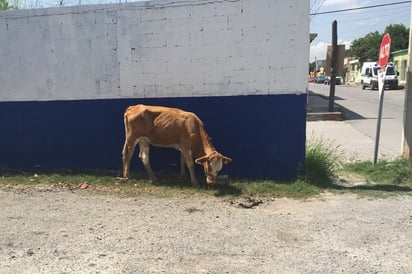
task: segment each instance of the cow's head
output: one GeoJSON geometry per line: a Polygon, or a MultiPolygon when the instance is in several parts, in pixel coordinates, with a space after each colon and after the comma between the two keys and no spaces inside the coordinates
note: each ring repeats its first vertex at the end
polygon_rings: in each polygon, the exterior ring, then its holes
{"type": "Polygon", "coordinates": [[[217,176],[219,172],[222,168],[223,164],[227,164],[231,162],[233,160],[232,159],[225,156],[216,151],[213,151],[213,152],[207,155],[194,159],[197,164],[203,165],[206,178],[206,182],[209,184],[214,184],[216,181],[217,176]]]}

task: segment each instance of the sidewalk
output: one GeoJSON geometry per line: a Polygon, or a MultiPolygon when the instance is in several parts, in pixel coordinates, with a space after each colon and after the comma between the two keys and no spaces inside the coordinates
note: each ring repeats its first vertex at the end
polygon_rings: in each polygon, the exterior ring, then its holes
{"type": "Polygon", "coordinates": [[[342,114],[339,109],[335,106],[334,110],[333,112],[329,112],[329,103],[328,98],[325,98],[310,91],[308,91],[308,95],[307,114],[307,121],[330,120],[342,120],[342,114]]]}
{"type": "MultiPolygon", "coordinates": [[[[368,160],[373,161],[375,140],[365,135],[357,130],[348,123],[343,120],[338,108],[332,113],[327,114],[329,101],[328,99],[309,91],[308,94],[307,117],[306,130],[307,142],[320,139],[335,148],[337,152],[342,155],[342,160],[346,161],[363,160],[368,160]]],[[[379,159],[393,159],[399,156],[399,151],[395,151],[386,147],[380,146],[379,149],[379,159]]]]}

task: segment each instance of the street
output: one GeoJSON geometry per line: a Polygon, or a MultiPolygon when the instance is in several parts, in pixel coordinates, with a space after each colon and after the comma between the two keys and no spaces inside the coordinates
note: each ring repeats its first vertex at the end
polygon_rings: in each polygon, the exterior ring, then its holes
{"type": "MultiPolygon", "coordinates": [[[[362,90],[360,86],[351,86],[337,85],[335,92],[335,105],[341,108],[344,115],[345,122],[364,135],[370,138],[374,141],[376,133],[379,99],[379,91],[367,89],[362,90]]],[[[380,140],[380,147],[384,147],[390,150],[392,155],[400,155],[401,147],[403,120],[403,113],[405,89],[400,90],[385,90],[384,95],[380,140]]],[[[323,95],[328,98],[329,94],[330,86],[319,84],[315,84],[309,83],[309,90],[317,94],[323,95]]]]}

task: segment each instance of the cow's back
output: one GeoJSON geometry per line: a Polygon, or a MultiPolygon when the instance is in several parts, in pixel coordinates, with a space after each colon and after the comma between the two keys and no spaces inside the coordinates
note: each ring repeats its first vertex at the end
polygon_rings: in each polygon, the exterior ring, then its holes
{"type": "Polygon", "coordinates": [[[127,134],[130,134],[141,137],[143,135],[147,134],[152,129],[153,125],[154,118],[152,112],[148,110],[147,106],[141,105],[134,105],[136,106],[131,106],[127,108],[124,114],[124,121],[127,134]]]}
{"type": "Polygon", "coordinates": [[[196,140],[201,139],[200,132],[203,125],[199,118],[193,113],[184,111],[179,109],[156,106],[137,105],[127,108],[125,115],[125,123],[127,134],[131,134],[137,138],[146,137],[153,145],[162,146],[182,146],[180,145],[191,146],[196,145],[196,140]]]}

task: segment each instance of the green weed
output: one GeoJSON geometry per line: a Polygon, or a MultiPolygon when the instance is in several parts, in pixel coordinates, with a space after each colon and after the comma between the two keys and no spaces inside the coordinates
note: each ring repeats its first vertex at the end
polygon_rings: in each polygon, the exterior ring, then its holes
{"type": "MultiPolygon", "coordinates": [[[[159,184],[153,184],[149,183],[144,173],[134,174],[133,179],[126,181],[118,180],[119,171],[90,171],[74,172],[70,170],[50,171],[20,171],[0,167],[0,188],[12,189],[14,187],[43,187],[48,190],[52,189],[71,190],[79,189],[80,185],[85,182],[89,184],[88,191],[106,194],[113,194],[131,197],[141,195],[171,196],[178,195],[190,195],[201,194],[220,197],[229,196],[285,197],[303,199],[318,195],[324,191],[341,192],[349,192],[364,195],[375,196],[390,193],[412,194],[412,162],[404,159],[397,159],[393,161],[381,160],[376,166],[369,162],[355,162],[348,164],[342,164],[339,147],[330,142],[318,139],[308,142],[306,149],[306,158],[304,171],[297,179],[286,181],[236,179],[232,178],[221,180],[213,186],[208,186],[204,184],[200,186],[193,186],[188,179],[178,179],[176,175],[161,175],[159,184]],[[365,184],[352,186],[336,185],[337,178],[343,173],[358,174],[367,179],[365,184]]],[[[204,181],[200,177],[198,181],[204,181]]]]}
{"type": "Polygon", "coordinates": [[[323,188],[330,187],[332,183],[334,178],[336,178],[336,172],[341,168],[342,164],[341,159],[340,161],[339,147],[327,142],[320,139],[314,139],[308,143],[306,149],[306,153],[305,170],[303,178],[306,183],[314,185],[323,188]]]}
{"type": "Polygon", "coordinates": [[[405,159],[399,158],[392,161],[384,160],[378,161],[376,165],[369,161],[359,162],[355,162],[347,164],[344,169],[347,171],[354,172],[360,174],[364,176],[370,181],[377,183],[393,184],[398,185],[412,183],[412,161],[405,159]]]}

